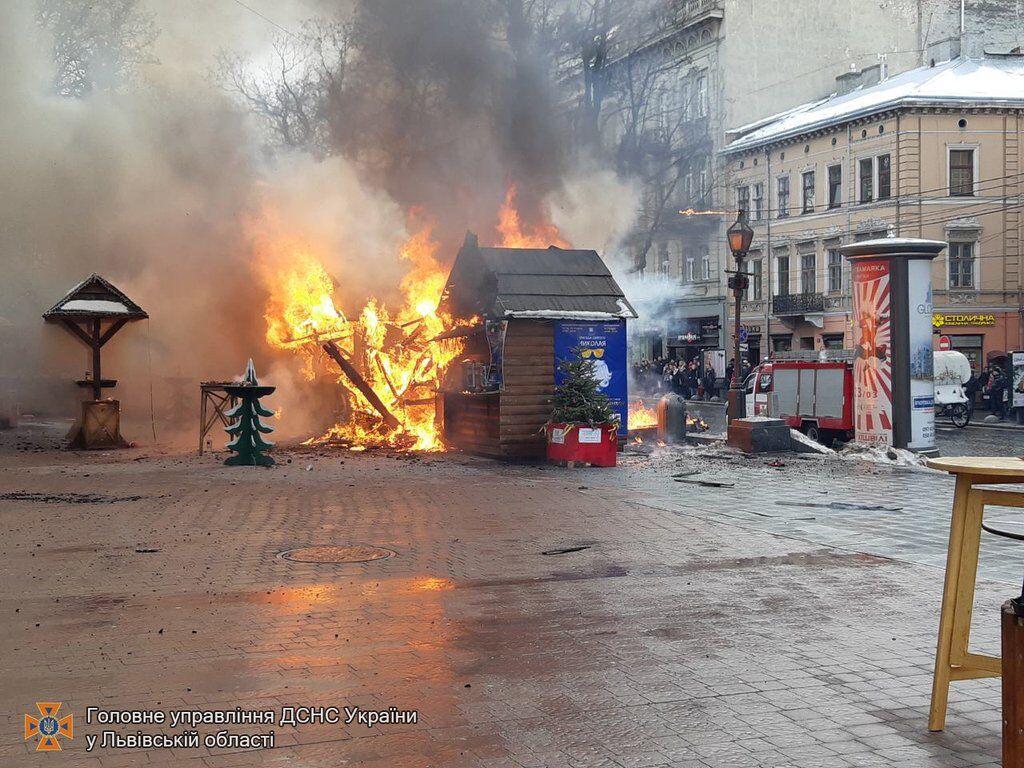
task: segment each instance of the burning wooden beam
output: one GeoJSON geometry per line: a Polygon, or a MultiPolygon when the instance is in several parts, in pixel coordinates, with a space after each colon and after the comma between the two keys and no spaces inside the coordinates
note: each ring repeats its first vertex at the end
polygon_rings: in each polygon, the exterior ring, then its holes
{"type": "Polygon", "coordinates": [[[400,422],[388,409],[369,385],[352,364],[345,357],[334,342],[327,342],[321,346],[327,354],[336,362],[346,376],[356,387],[366,399],[378,412],[387,426],[391,429],[396,429],[400,426],[400,422]]]}
{"type": "Polygon", "coordinates": [[[430,343],[446,340],[466,337],[483,330],[483,326],[479,324],[475,325],[463,325],[457,326],[452,329],[436,335],[429,340],[430,343]]]}

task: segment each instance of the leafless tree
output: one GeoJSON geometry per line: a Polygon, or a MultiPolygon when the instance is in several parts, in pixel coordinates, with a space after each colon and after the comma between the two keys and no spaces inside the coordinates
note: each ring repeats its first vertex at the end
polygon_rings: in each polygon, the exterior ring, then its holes
{"type": "Polygon", "coordinates": [[[129,79],[136,66],[151,59],[149,49],[157,35],[152,16],[141,9],[139,0],[38,0],[37,22],[52,34],[55,68],[54,87],[60,95],[80,97],[102,88],[114,88],[129,79]]]}
{"type": "Polygon", "coordinates": [[[350,53],[351,27],[343,22],[314,19],[304,23],[299,34],[280,33],[272,41],[270,63],[255,67],[247,58],[223,51],[218,58],[217,78],[227,90],[237,95],[268,127],[272,145],[306,150],[317,156],[329,155],[333,146],[331,116],[339,107],[350,53]]]}
{"type": "Polygon", "coordinates": [[[643,191],[642,205],[630,243],[637,271],[644,272],[651,247],[667,238],[682,239],[692,230],[703,229],[705,236],[711,222],[701,217],[683,220],[677,214],[681,205],[704,211],[711,206],[715,185],[709,117],[710,99],[708,78],[692,72],[688,61],[672,51],[671,38],[679,10],[674,3],[663,0],[561,0],[565,13],[560,19],[560,82],[566,93],[566,102],[573,105],[576,145],[589,154],[601,157],[623,177],[637,181],[643,191]]]}

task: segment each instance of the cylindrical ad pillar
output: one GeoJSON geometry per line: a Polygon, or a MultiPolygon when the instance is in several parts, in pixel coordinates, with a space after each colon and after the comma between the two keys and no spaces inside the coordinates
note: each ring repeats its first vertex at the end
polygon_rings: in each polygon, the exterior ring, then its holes
{"type": "Polygon", "coordinates": [[[946,242],[909,238],[885,238],[853,243],[839,248],[851,264],[854,335],[855,429],[857,442],[930,452],[935,450],[932,330],[933,305],[932,298],[931,262],[946,246],[946,242]]]}

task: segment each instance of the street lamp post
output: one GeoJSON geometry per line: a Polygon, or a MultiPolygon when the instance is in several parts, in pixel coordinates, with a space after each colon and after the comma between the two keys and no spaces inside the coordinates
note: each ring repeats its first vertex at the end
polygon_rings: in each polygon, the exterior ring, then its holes
{"type": "Polygon", "coordinates": [[[746,220],[746,211],[740,210],[736,221],[727,231],[729,247],[736,261],[736,269],[728,281],[729,288],[733,289],[735,304],[734,350],[732,376],[728,393],[728,422],[744,417],[745,406],[743,384],[741,377],[742,368],[740,347],[741,313],[742,298],[748,286],[748,276],[744,269],[744,261],[752,242],[754,233],[746,220]]]}

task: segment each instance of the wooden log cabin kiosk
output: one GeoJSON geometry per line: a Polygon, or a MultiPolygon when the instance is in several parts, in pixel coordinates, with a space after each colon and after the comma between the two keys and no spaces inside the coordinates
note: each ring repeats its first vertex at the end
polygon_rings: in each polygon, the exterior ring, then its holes
{"type": "Polygon", "coordinates": [[[621,415],[620,431],[624,436],[627,423],[626,321],[638,316],[599,255],[594,250],[493,248],[480,247],[476,236],[468,232],[443,291],[440,308],[450,313],[462,327],[453,332],[466,338],[463,355],[450,366],[438,398],[445,442],[451,448],[494,457],[544,457],[547,448],[543,428],[552,413],[558,359],[564,359],[569,349],[588,348],[621,415]]]}

